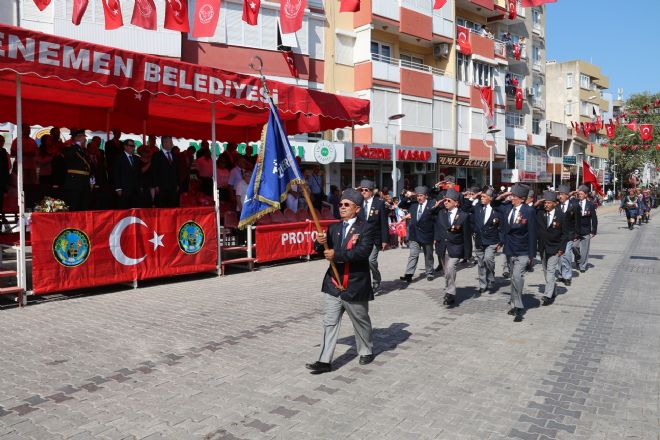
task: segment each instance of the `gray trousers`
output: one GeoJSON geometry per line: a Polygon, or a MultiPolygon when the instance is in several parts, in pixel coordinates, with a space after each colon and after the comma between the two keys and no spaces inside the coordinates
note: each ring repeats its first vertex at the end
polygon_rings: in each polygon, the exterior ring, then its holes
{"type": "Polygon", "coordinates": [[[497,245],[490,245],[483,249],[475,247],[474,251],[477,259],[478,266],[479,288],[485,289],[495,283],[495,256],[497,245]]]}
{"type": "Polygon", "coordinates": [[[368,302],[353,302],[345,301],[338,297],[333,296],[329,294],[324,294],[323,338],[319,362],[330,363],[332,359],[340,331],[342,318],[344,311],[346,311],[354,327],[356,346],[359,355],[363,356],[372,354],[373,346],[373,335],[371,321],[368,312],[368,302]]]}
{"type": "Polygon", "coordinates": [[[379,248],[375,244],[369,256],[369,266],[371,271],[372,277],[372,282],[380,284],[381,280],[381,276],[380,272],[378,268],[378,260],[379,248]]]}
{"type": "Polygon", "coordinates": [[[545,277],[546,282],[544,296],[550,298],[554,297],[555,292],[556,284],[556,273],[560,257],[555,254],[550,256],[544,253],[542,260],[542,265],[545,277]]]}
{"type": "Polygon", "coordinates": [[[560,264],[558,270],[560,277],[566,280],[572,280],[572,272],[574,255],[572,250],[574,245],[580,242],[574,242],[570,239],[567,244],[565,253],[560,257],[560,264]]]}
{"type": "Polygon", "coordinates": [[[580,260],[578,263],[580,270],[586,270],[588,261],[590,245],[591,236],[589,235],[584,236],[586,237],[580,238],[579,243],[580,256],[580,260]]]}
{"type": "Polygon", "coordinates": [[[445,295],[456,295],[456,266],[460,258],[454,258],[448,256],[450,255],[445,254],[443,265],[444,265],[445,285],[445,295]]]}
{"type": "Polygon", "coordinates": [[[510,303],[512,307],[519,308],[524,308],[522,298],[524,286],[524,274],[528,261],[528,256],[510,256],[511,284],[511,292],[510,303]]]}
{"type": "Polygon", "coordinates": [[[432,276],[434,268],[433,265],[434,260],[433,257],[433,244],[424,244],[414,241],[410,241],[409,244],[410,251],[405,273],[407,275],[414,275],[417,265],[420,252],[424,252],[425,268],[425,272],[427,276],[432,276]]]}

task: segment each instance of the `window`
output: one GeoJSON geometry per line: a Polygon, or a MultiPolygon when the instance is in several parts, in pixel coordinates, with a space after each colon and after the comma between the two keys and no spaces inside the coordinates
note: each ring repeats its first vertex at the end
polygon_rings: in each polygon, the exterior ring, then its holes
{"type": "Polygon", "coordinates": [[[518,111],[511,111],[507,110],[506,117],[506,126],[520,128],[524,128],[524,117],[522,113],[518,111]]]}
{"type": "Polygon", "coordinates": [[[533,118],[532,123],[532,133],[536,135],[540,135],[541,133],[541,128],[540,119],[536,118],[533,118]]]}
{"type": "Polygon", "coordinates": [[[591,79],[588,75],[580,74],[580,87],[584,89],[591,89],[591,79]]]}
{"type": "Polygon", "coordinates": [[[406,67],[416,69],[424,69],[425,67],[424,61],[422,58],[411,55],[405,54],[400,54],[401,64],[402,67],[406,67]]]}
{"type": "Polygon", "coordinates": [[[391,59],[391,46],[375,41],[371,41],[371,49],[372,59],[376,61],[382,61],[389,62],[391,59]]]}
{"type": "Polygon", "coordinates": [[[469,58],[461,53],[457,53],[458,72],[457,76],[457,80],[468,83],[468,74],[469,58]]]}
{"type": "Polygon", "coordinates": [[[565,107],[565,112],[566,116],[571,116],[572,114],[573,101],[571,100],[567,100],[565,107]]]}
{"type": "Polygon", "coordinates": [[[540,65],[541,59],[540,47],[536,45],[533,45],[532,50],[532,58],[533,64],[538,65],[540,65]]]}
{"type": "Polygon", "coordinates": [[[340,35],[339,33],[336,37],[335,58],[335,62],[338,64],[353,66],[354,65],[353,54],[353,49],[355,45],[355,41],[356,39],[346,35],[340,35]]]}
{"type": "Polygon", "coordinates": [[[588,102],[584,101],[580,101],[580,114],[584,116],[590,116],[591,114],[590,109],[591,111],[591,106],[588,102]]]}
{"type": "Polygon", "coordinates": [[[541,28],[541,12],[538,8],[534,8],[532,11],[532,15],[533,25],[534,28],[539,29],[541,28]]]}
{"type": "Polygon", "coordinates": [[[478,85],[485,86],[489,86],[493,84],[493,80],[494,68],[487,64],[475,61],[473,61],[473,83],[478,85]]]}
{"type": "Polygon", "coordinates": [[[476,33],[480,33],[481,27],[482,25],[478,23],[472,22],[472,21],[460,18],[457,18],[457,24],[460,26],[466,27],[471,30],[471,31],[476,33]]]}
{"type": "Polygon", "coordinates": [[[566,76],[566,88],[568,89],[573,88],[574,80],[573,73],[567,73],[566,76]]]}

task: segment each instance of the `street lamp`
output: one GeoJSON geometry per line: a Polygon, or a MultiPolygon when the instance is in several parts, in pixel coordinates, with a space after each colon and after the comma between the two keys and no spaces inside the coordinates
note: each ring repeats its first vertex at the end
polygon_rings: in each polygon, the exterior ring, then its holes
{"type": "MultiPolygon", "coordinates": [[[[393,165],[392,174],[392,179],[393,183],[392,188],[392,193],[395,197],[397,194],[398,173],[396,161],[397,152],[396,137],[395,133],[392,148],[392,167],[393,165]]],[[[391,121],[399,120],[405,117],[405,114],[400,113],[389,116],[386,125],[386,130],[388,136],[389,134],[389,126],[391,121]]]]}
{"type": "MultiPolygon", "coordinates": [[[[553,188],[556,189],[556,161],[553,161],[553,181],[552,179],[553,184],[553,188]]],[[[551,157],[550,152],[554,149],[558,149],[561,147],[558,145],[554,145],[547,150],[547,155],[549,159],[551,157]]],[[[562,149],[562,153],[563,155],[563,151],[562,149]]]]}
{"type": "Polygon", "coordinates": [[[489,148],[489,186],[493,187],[493,173],[494,149],[496,145],[496,141],[495,134],[502,130],[493,128],[484,133],[482,140],[485,147],[489,148]],[[493,146],[487,144],[486,139],[486,134],[491,134],[493,137],[493,146]]]}

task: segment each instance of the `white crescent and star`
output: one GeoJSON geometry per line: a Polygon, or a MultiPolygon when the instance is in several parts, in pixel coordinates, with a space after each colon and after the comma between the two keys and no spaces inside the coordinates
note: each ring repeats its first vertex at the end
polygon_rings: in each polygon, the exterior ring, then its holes
{"type": "Polygon", "coordinates": [[[119,7],[118,3],[114,0],[103,0],[106,6],[110,11],[113,15],[118,15],[119,11],[119,7]],[[112,1],[113,5],[110,4],[111,1],[112,1]]]}
{"type": "MultiPolygon", "coordinates": [[[[109,247],[113,256],[120,264],[128,266],[136,265],[142,262],[147,257],[145,255],[139,258],[131,258],[126,255],[121,247],[121,238],[125,229],[132,224],[138,224],[147,227],[146,223],[138,217],[133,216],[129,216],[120,220],[114,227],[109,237],[109,247]]],[[[155,250],[159,247],[164,247],[162,240],[165,234],[160,235],[153,231],[153,239],[147,240],[153,244],[153,249],[155,250]]]]}

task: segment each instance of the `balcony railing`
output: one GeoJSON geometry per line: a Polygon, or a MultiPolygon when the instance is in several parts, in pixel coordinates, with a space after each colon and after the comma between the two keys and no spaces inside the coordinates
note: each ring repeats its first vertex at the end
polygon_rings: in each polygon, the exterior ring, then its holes
{"type": "Polygon", "coordinates": [[[372,54],[371,57],[372,61],[376,61],[385,63],[392,66],[397,66],[429,73],[436,75],[445,75],[445,71],[425,64],[421,64],[405,60],[398,59],[384,56],[379,54],[372,54]]]}
{"type": "Polygon", "coordinates": [[[506,49],[506,45],[503,41],[495,40],[494,51],[495,56],[500,56],[498,57],[506,58],[507,54],[506,49]]]}
{"type": "Polygon", "coordinates": [[[540,110],[545,110],[545,103],[541,98],[537,97],[533,97],[532,100],[532,104],[533,108],[540,110]]]}

